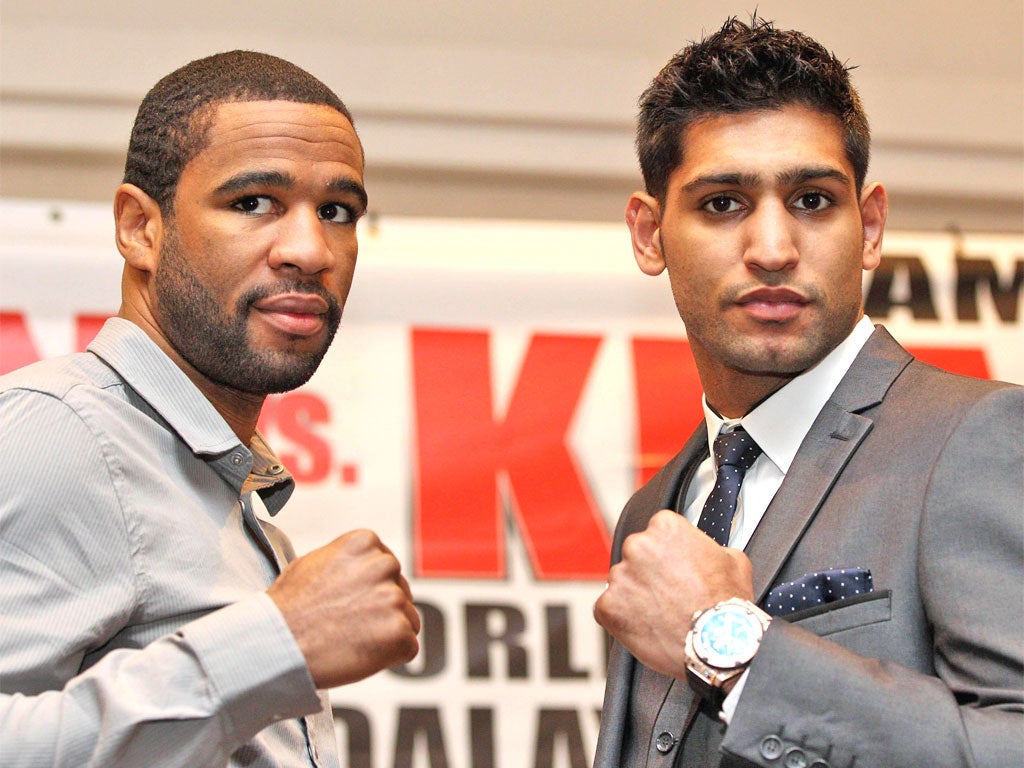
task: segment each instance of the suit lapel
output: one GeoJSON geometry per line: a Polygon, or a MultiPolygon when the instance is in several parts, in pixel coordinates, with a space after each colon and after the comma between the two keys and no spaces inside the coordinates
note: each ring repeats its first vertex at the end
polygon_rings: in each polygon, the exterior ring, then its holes
{"type": "Polygon", "coordinates": [[[745,550],[753,565],[755,602],[760,602],[773,585],[778,574],[856,449],[872,428],[873,420],[862,413],[881,402],[892,383],[912,358],[883,328],[878,326],[816,419],[804,440],[782,485],[766,511],[745,550]]]}
{"type": "Polygon", "coordinates": [[[703,420],[680,452],[666,468],[672,470],[667,476],[659,491],[659,507],[653,511],[663,509],[673,509],[683,515],[681,495],[688,486],[700,463],[709,455],[706,424],[703,420]]]}
{"type": "Polygon", "coordinates": [[[804,440],[782,485],[767,509],[745,550],[754,567],[754,601],[760,603],[775,582],[777,575],[813,518],[849,459],[871,428],[870,419],[843,411],[830,402],[826,405],[804,440]]]}

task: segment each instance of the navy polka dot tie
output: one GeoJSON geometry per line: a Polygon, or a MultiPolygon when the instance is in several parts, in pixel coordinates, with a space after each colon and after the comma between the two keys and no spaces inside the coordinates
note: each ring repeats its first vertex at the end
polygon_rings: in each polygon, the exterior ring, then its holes
{"type": "Polygon", "coordinates": [[[736,508],[740,486],[744,475],[761,453],[761,449],[747,432],[741,428],[737,428],[731,432],[722,432],[715,439],[713,448],[717,470],[717,475],[715,485],[703,508],[697,527],[723,546],[727,545],[736,508]]]}

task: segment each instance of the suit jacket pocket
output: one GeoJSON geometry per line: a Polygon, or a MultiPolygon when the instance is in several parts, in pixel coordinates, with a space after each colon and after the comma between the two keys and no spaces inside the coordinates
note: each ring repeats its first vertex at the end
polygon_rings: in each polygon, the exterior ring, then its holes
{"type": "Polygon", "coordinates": [[[872,624],[889,621],[892,615],[891,606],[892,590],[886,589],[858,595],[793,613],[779,619],[795,624],[819,636],[823,637],[847,630],[872,624]]]}

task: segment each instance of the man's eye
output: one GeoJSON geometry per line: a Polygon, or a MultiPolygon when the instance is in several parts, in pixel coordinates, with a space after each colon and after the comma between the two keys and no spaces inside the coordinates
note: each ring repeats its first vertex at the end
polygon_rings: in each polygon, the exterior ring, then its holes
{"type": "Polygon", "coordinates": [[[337,223],[351,223],[355,218],[349,208],[343,205],[336,203],[328,203],[318,207],[318,215],[320,219],[337,223]]]}
{"type": "Polygon", "coordinates": [[[720,214],[735,212],[740,209],[740,202],[731,197],[725,196],[717,196],[707,201],[702,207],[710,212],[720,214]]]}
{"type": "Polygon", "coordinates": [[[833,202],[822,193],[814,192],[809,192],[799,196],[794,203],[795,207],[801,210],[812,211],[821,211],[831,206],[833,202]]]}
{"type": "Polygon", "coordinates": [[[235,201],[232,205],[239,210],[246,213],[256,215],[266,214],[271,212],[273,203],[269,197],[263,196],[247,196],[235,201]]]}

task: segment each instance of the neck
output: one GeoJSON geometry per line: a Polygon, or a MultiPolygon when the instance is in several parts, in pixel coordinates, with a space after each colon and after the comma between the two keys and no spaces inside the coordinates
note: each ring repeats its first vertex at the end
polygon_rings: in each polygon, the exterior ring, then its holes
{"type": "Polygon", "coordinates": [[[139,326],[186,375],[210,402],[243,444],[249,446],[256,429],[257,422],[265,399],[264,395],[242,392],[210,380],[181,356],[179,352],[173,347],[155,323],[150,321],[148,315],[135,311],[127,304],[122,304],[119,316],[129,320],[139,326]]]}
{"type": "Polygon", "coordinates": [[[710,386],[703,380],[705,396],[709,406],[724,419],[737,419],[742,418],[793,378],[789,376],[761,376],[754,382],[738,382],[734,380],[724,388],[713,384],[710,386]]]}
{"type": "Polygon", "coordinates": [[[181,367],[196,386],[207,398],[243,444],[249,446],[253,437],[265,396],[242,392],[212,382],[186,363],[181,367]]]}
{"type": "Polygon", "coordinates": [[[709,406],[724,419],[738,419],[743,417],[799,374],[777,374],[751,373],[725,367],[716,360],[706,364],[701,360],[701,353],[696,348],[692,348],[706,399],[709,406]]]}

